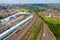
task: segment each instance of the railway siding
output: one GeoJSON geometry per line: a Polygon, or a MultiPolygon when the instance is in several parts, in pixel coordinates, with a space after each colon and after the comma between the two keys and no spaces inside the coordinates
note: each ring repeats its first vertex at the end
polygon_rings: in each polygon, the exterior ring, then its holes
{"type": "Polygon", "coordinates": [[[47,24],[44,23],[44,24],[43,28],[42,28],[38,38],[37,40],[56,40],[56,39],[53,33],[52,33],[47,25],[47,24]]]}

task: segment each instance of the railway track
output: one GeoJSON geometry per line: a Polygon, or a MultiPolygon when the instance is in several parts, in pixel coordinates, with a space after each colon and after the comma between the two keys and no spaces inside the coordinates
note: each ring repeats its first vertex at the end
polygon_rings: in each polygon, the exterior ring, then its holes
{"type": "Polygon", "coordinates": [[[16,22],[11,22],[11,25],[7,26],[5,26],[2,28],[0,28],[0,34],[5,31],[14,26],[20,22],[21,21],[30,16],[27,16],[21,19],[18,17],[20,19],[16,20],[14,21],[16,22]]]}
{"type": "Polygon", "coordinates": [[[39,20],[36,16],[35,14],[34,16],[29,22],[22,26],[25,26],[21,29],[19,29],[11,35],[4,39],[7,40],[26,40],[24,39],[28,32],[36,25],[38,25],[38,20],[39,20]]]}
{"type": "Polygon", "coordinates": [[[34,23],[33,26],[27,34],[23,39],[24,40],[26,40],[26,36],[28,36],[28,40],[29,40],[31,36],[30,37],[30,32],[34,27],[39,25],[40,19],[38,17],[37,19],[34,23]]]}
{"type": "Polygon", "coordinates": [[[16,25],[13,27],[4,32],[0,35],[0,39],[4,39],[5,38],[9,36],[7,35],[13,34],[16,30],[20,28],[21,29],[24,24],[28,22],[29,22],[29,20],[33,18],[33,15],[30,16],[16,25]],[[13,32],[13,33],[12,34],[12,32],[13,32]]]}
{"type": "Polygon", "coordinates": [[[47,25],[47,24],[44,23],[44,24],[43,28],[42,28],[38,38],[38,40],[56,40],[56,39],[53,33],[52,33],[47,25]]]}
{"type": "MultiPolygon", "coordinates": [[[[26,34],[23,37],[21,35],[20,38],[18,40],[25,40],[24,38],[25,38],[26,35],[27,35],[28,32],[34,27],[38,18],[35,16],[36,19],[32,23],[30,23],[30,28],[25,31],[26,33],[23,33],[26,34]],[[27,31],[27,32],[26,31],[27,31]],[[22,38],[21,37],[22,37],[22,38]]],[[[28,25],[29,26],[29,25],[28,25]]]]}
{"type": "MultiPolygon", "coordinates": [[[[19,33],[16,32],[11,35],[4,40],[17,40],[17,39],[21,34],[22,31],[17,32],[19,33]]],[[[27,23],[26,26],[27,28],[27,23]]],[[[22,30],[24,27],[21,29],[22,30]]],[[[32,20],[31,19],[31,21],[32,21],[32,20]]],[[[30,23],[30,22],[29,21],[29,23],[30,23]]]]}

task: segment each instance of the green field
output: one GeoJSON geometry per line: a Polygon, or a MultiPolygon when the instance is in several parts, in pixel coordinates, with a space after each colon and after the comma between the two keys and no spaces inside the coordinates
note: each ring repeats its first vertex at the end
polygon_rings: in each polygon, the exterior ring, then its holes
{"type": "Polygon", "coordinates": [[[60,40],[60,19],[58,18],[47,18],[40,14],[40,15],[37,14],[39,18],[40,18],[48,25],[50,29],[53,33],[57,39],[58,40],[60,40]]]}
{"type": "Polygon", "coordinates": [[[20,8],[19,11],[24,12],[29,12],[29,10],[25,8],[20,8]]]}

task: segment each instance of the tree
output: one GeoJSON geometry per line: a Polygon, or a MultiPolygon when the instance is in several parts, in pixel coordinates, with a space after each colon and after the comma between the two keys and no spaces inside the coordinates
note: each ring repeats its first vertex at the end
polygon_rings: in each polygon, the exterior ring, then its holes
{"type": "Polygon", "coordinates": [[[0,20],[4,18],[5,17],[0,16],[0,20]]]}

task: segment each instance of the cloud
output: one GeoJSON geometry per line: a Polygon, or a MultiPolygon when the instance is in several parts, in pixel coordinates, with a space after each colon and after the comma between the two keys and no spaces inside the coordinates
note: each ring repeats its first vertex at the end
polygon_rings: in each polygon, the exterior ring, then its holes
{"type": "Polygon", "coordinates": [[[60,3],[60,0],[0,0],[0,2],[9,3],[60,3]]]}
{"type": "Polygon", "coordinates": [[[21,3],[19,1],[21,0],[0,0],[0,2],[7,3],[21,3]]]}

